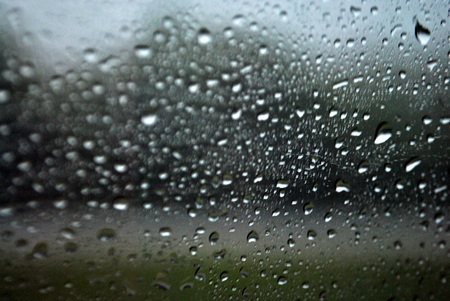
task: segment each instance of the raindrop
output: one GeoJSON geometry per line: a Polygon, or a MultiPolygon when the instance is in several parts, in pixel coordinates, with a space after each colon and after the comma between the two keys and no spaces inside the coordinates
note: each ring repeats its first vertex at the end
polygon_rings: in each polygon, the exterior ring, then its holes
{"type": "Polygon", "coordinates": [[[97,238],[102,241],[109,241],[114,239],[116,235],[115,230],[111,228],[101,228],[97,233],[97,238]]]}
{"type": "Polygon", "coordinates": [[[311,202],[309,202],[305,204],[303,208],[304,214],[307,215],[311,214],[313,212],[314,204],[311,202]]]}
{"type": "Polygon", "coordinates": [[[220,280],[223,282],[228,280],[229,278],[229,276],[227,272],[222,272],[220,275],[220,280]]]}
{"type": "Polygon", "coordinates": [[[146,114],[141,117],[141,121],[144,125],[149,126],[151,126],[155,124],[157,120],[157,116],[153,113],[149,113],[147,114],[146,114]]]}
{"type": "Polygon", "coordinates": [[[146,59],[151,57],[152,53],[151,49],[146,45],[137,45],[135,48],[135,53],[136,57],[142,59],[146,59]]]}
{"type": "Polygon", "coordinates": [[[265,112],[260,112],[262,113],[258,114],[257,119],[259,121],[266,121],[268,120],[270,115],[269,112],[263,111],[265,112]]]}
{"type": "Polygon", "coordinates": [[[422,161],[418,158],[412,158],[406,163],[405,168],[406,172],[410,172],[419,165],[420,165],[422,161]]]}
{"type": "Polygon", "coordinates": [[[340,193],[341,192],[349,192],[350,190],[350,185],[342,180],[338,180],[336,183],[336,192],[340,193]]]}
{"type": "Polygon", "coordinates": [[[259,236],[256,231],[252,230],[252,231],[248,233],[247,237],[247,241],[250,243],[253,243],[258,241],[259,237],[259,236]]]}
{"type": "Polygon", "coordinates": [[[314,240],[317,236],[317,235],[316,231],[312,230],[310,230],[307,232],[307,236],[308,240],[314,240]]]}
{"type": "Polygon", "coordinates": [[[430,38],[430,31],[421,24],[416,20],[415,33],[416,39],[419,41],[421,45],[426,45],[428,42],[430,38]]]}
{"type": "Polygon", "coordinates": [[[219,233],[217,232],[212,232],[209,237],[209,241],[211,245],[216,245],[219,239],[219,233]]]}
{"type": "Polygon", "coordinates": [[[362,174],[363,173],[367,172],[369,168],[369,165],[367,161],[363,161],[359,164],[358,169],[358,173],[362,174]]]}
{"type": "Polygon", "coordinates": [[[206,28],[203,28],[199,30],[197,38],[199,44],[202,45],[206,45],[212,42],[212,37],[210,33],[206,28]]]}
{"type": "Polygon", "coordinates": [[[165,237],[167,237],[171,236],[172,232],[172,229],[169,227],[164,227],[160,228],[159,232],[160,236],[165,237]]]}
{"type": "Polygon", "coordinates": [[[381,144],[385,142],[391,138],[392,136],[392,128],[387,122],[383,122],[379,124],[376,131],[374,142],[374,144],[381,144]]]}
{"type": "Polygon", "coordinates": [[[331,229],[327,231],[328,238],[334,238],[336,235],[336,230],[332,229],[331,229]]]}
{"type": "Polygon", "coordinates": [[[285,180],[278,180],[276,185],[276,189],[277,188],[283,189],[288,187],[289,186],[289,182],[285,180]]]}
{"type": "Polygon", "coordinates": [[[120,198],[116,198],[113,203],[113,208],[120,211],[124,211],[128,209],[129,208],[129,204],[127,199],[123,197],[118,197],[120,198]]]}
{"type": "Polygon", "coordinates": [[[289,247],[291,247],[291,248],[295,246],[295,240],[291,239],[288,239],[288,243],[287,241],[289,247]]]}
{"type": "Polygon", "coordinates": [[[66,200],[58,200],[53,202],[54,207],[58,209],[66,209],[68,206],[69,202],[66,200]]]}
{"type": "Polygon", "coordinates": [[[243,111],[239,109],[235,111],[231,114],[231,116],[233,120],[237,120],[241,118],[242,112],[243,111]]]}
{"type": "Polygon", "coordinates": [[[287,282],[287,278],[283,276],[280,276],[277,281],[278,285],[285,285],[287,282]]]}
{"type": "Polygon", "coordinates": [[[302,118],[304,116],[305,112],[305,110],[301,108],[297,108],[296,111],[296,115],[300,118],[302,118]]]}
{"type": "Polygon", "coordinates": [[[65,238],[68,239],[74,239],[75,237],[75,232],[70,228],[64,228],[60,230],[60,235],[65,238]]]}

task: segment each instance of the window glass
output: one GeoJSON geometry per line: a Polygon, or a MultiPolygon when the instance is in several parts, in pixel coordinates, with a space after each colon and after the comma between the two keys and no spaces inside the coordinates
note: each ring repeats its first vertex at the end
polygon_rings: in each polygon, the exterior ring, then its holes
{"type": "Polygon", "coordinates": [[[450,172],[449,1],[53,1],[0,1],[0,300],[196,300],[449,300],[449,176],[450,172]]]}

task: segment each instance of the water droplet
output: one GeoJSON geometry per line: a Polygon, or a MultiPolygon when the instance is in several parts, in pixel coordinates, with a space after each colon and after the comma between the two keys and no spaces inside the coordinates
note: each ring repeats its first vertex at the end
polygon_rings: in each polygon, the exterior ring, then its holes
{"type": "Polygon", "coordinates": [[[115,230],[111,228],[101,228],[97,233],[97,238],[102,241],[109,241],[114,239],[116,235],[115,230]]]}
{"type": "Polygon", "coordinates": [[[211,245],[216,245],[219,239],[219,233],[217,232],[212,232],[209,237],[209,241],[211,245]]]}
{"type": "Polygon", "coordinates": [[[237,120],[241,118],[242,112],[243,111],[239,109],[235,111],[234,111],[231,116],[233,120],[237,120]]]}
{"type": "Polygon", "coordinates": [[[418,158],[413,158],[407,162],[405,166],[405,168],[406,172],[410,172],[419,165],[420,165],[422,161],[418,158]]]}
{"type": "Polygon", "coordinates": [[[276,188],[278,188],[283,189],[288,187],[289,186],[289,182],[286,180],[278,180],[276,184],[276,188]]]}
{"type": "Polygon", "coordinates": [[[422,45],[426,45],[428,42],[430,38],[430,31],[421,24],[416,20],[415,33],[415,35],[417,39],[420,43],[422,45]]]}
{"type": "Polygon", "coordinates": [[[309,202],[304,205],[303,210],[305,215],[308,215],[312,213],[314,208],[314,204],[311,202],[309,202]]]}
{"type": "Polygon", "coordinates": [[[147,114],[146,114],[141,117],[141,121],[144,125],[149,126],[151,126],[155,124],[157,120],[157,116],[153,113],[149,113],[147,114]]]}
{"type": "Polygon", "coordinates": [[[222,272],[220,275],[220,280],[223,282],[229,279],[229,276],[227,272],[222,272]]]}
{"type": "Polygon", "coordinates": [[[171,236],[172,232],[172,229],[169,227],[164,227],[160,228],[159,232],[160,236],[165,237],[167,237],[171,236]]]}
{"type": "Polygon", "coordinates": [[[116,198],[113,203],[113,208],[120,211],[124,211],[128,209],[129,208],[129,204],[127,199],[123,197],[118,197],[120,198],[116,198]]]}
{"type": "Polygon", "coordinates": [[[127,165],[123,164],[114,164],[114,168],[117,172],[122,173],[126,172],[128,169],[127,165]]]}
{"type": "Polygon", "coordinates": [[[305,112],[305,110],[301,108],[297,108],[296,111],[296,115],[300,118],[302,118],[304,116],[305,112]]]}
{"type": "Polygon", "coordinates": [[[89,48],[84,51],[84,60],[88,63],[94,64],[98,62],[99,58],[95,49],[89,48]]]}
{"type": "Polygon", "coordinates": [[[258,241],[259,237],[258,233],[256,231],[252,230],[252,231],[248,233],[247,237],[247,241],[250,243],[253,243],[258,241]]]}
{"type": "Polygon", "coordinates": [[[66,200],[57,200],[53,202],[54,207],[58,209],[66,209],[68,206],[69,202],[66,200]]]}
{"type": "Polygon", "coordinates": [[[317,235],[316,231],[312,230],[310,230],[307,232],[307,236],[308,240],[314,240],[317,236],[317,235]]]}
{"type": "Polygon", "coordinates": [[[288,243],[287,241],[289,247],[291,247],[291,248],[295,246],[295,240],[293,239],[288,239],[288,243]]]}
{"type": "Polygon", "coordinates": [[[0,90],[0,104],[2,104],[8,102],[9,102],[10,98],[10,92],[6,90],[0,90]]]}
{"type": "Polygon", "coordinates": [[[65,238],[70,240],[75,238],[75,232],[70,228],[64,228],[60,230],[60,235],[65,238]]]}
{"type": "Polygon", "coordinates": [[[392,136],[392,128],[387,122],[383,122],[379,124],[377,128],[375,137],[374,142],[374,144],[381,144],[385,142],[391,138],[392,136]]]}
{"type": "Polygon", "coordinates": [[[336,230],[332,229],[331,229],[327,231],[328,238],[334,238],[336,235],[336,230]]]}
{"type": "Polygon", "coordinates": [[[33,257],[38,259],[42,259],[47,257],[48,255],[48,247],[47,243],[43,242],[39,242],[41,243],[38,243],[33,247],[32,254],[33,257]]]}
{"type": "Polygon", "coordinates": [[[361,13],[361,8],[359,7],[351,6],[350,9],[351,13],[356,17],[360,15],[361,13]]]}
{"type": "Polygon", "coordinates": [[[369,168],[369,165],[367,161],[363,161],[359,164],[358,169],[358,173],[362,174],[363,173],[367,172],[369,168]]]}
{"type": "Polygon", "coordinates": [[[259,115],[258,113],[257,120],[260,121],[266,121],[268,120],[270,115],[269,112],[265,111],[263,113],[262,111],[259,115]]]}
{"type": "Polygon", "coordinates": [[[425,125],[428,125],[432,123],[432,118],[429,116],[427,115],[423,117],[422,120],[425,125]]]}
{"type": "Polygon", "coordinates": [[[152,50],[148,47],[150,46],[144,45],[137,45],[135,48],[135,54],[137,58],[144,59],[150,58],[152,55],[152,50]]]}
{"type": "Polygon", "coordinates": [[[342,180],[338,180],[336,183],[336,192],[340,193],[341,192],[350,192],[350,185],[342,180]]]}
{"type": "Polygon", "coordinates": [[[206,45],[210,43],[211,43],[212,39],[211,33],[205,28],[203,28],[199,30],[197,38],[199,44],[202,45],[206,45]]]}
{"type": "Polygon", "coordinates": [[[278,285],[285,285],[287,282],[287,278],[283,276],[280,276],[277,281],[278,285]]]}

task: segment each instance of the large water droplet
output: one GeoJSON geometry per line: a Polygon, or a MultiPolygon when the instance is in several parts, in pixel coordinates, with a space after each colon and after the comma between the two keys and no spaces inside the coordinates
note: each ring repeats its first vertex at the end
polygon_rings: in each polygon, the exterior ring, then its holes
{"type": "Polygon", "coordinates": [[[417,39],[420,43],[422,45],[426,45],[428,42],[430,38],[430,31],[422,25],[417,21],[416,22],[415,31],[415,35],[417,39]]]}
{"type": "Polygon", "coordinates": [[[212,232],[209,237],[209,241],[211,245],[216,245],[219,239],[219,233],[217,232],[212,232]]]}
{"type": "Polygon", "coordinates": [[[383,122],[379,124],[376,131],[374,142],[374,144],[381,144],[385,142],[391,138],[392,136],[392,128],[387,122],[383,122]]]}

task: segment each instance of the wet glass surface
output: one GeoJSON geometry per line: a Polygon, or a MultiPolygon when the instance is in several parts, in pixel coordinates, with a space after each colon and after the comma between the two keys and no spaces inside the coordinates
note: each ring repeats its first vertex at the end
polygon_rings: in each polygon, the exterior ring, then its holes
{"type": "Polygon", "coordinates": [[[449,236],[450,112],[449,73],[450,43],[448,1],[253,1],[238,3],[231,1],[110,1],[86,2],[21,0],[0,2],[0,300],[10,300],[372,300],[449,300],[449,236]]]}

